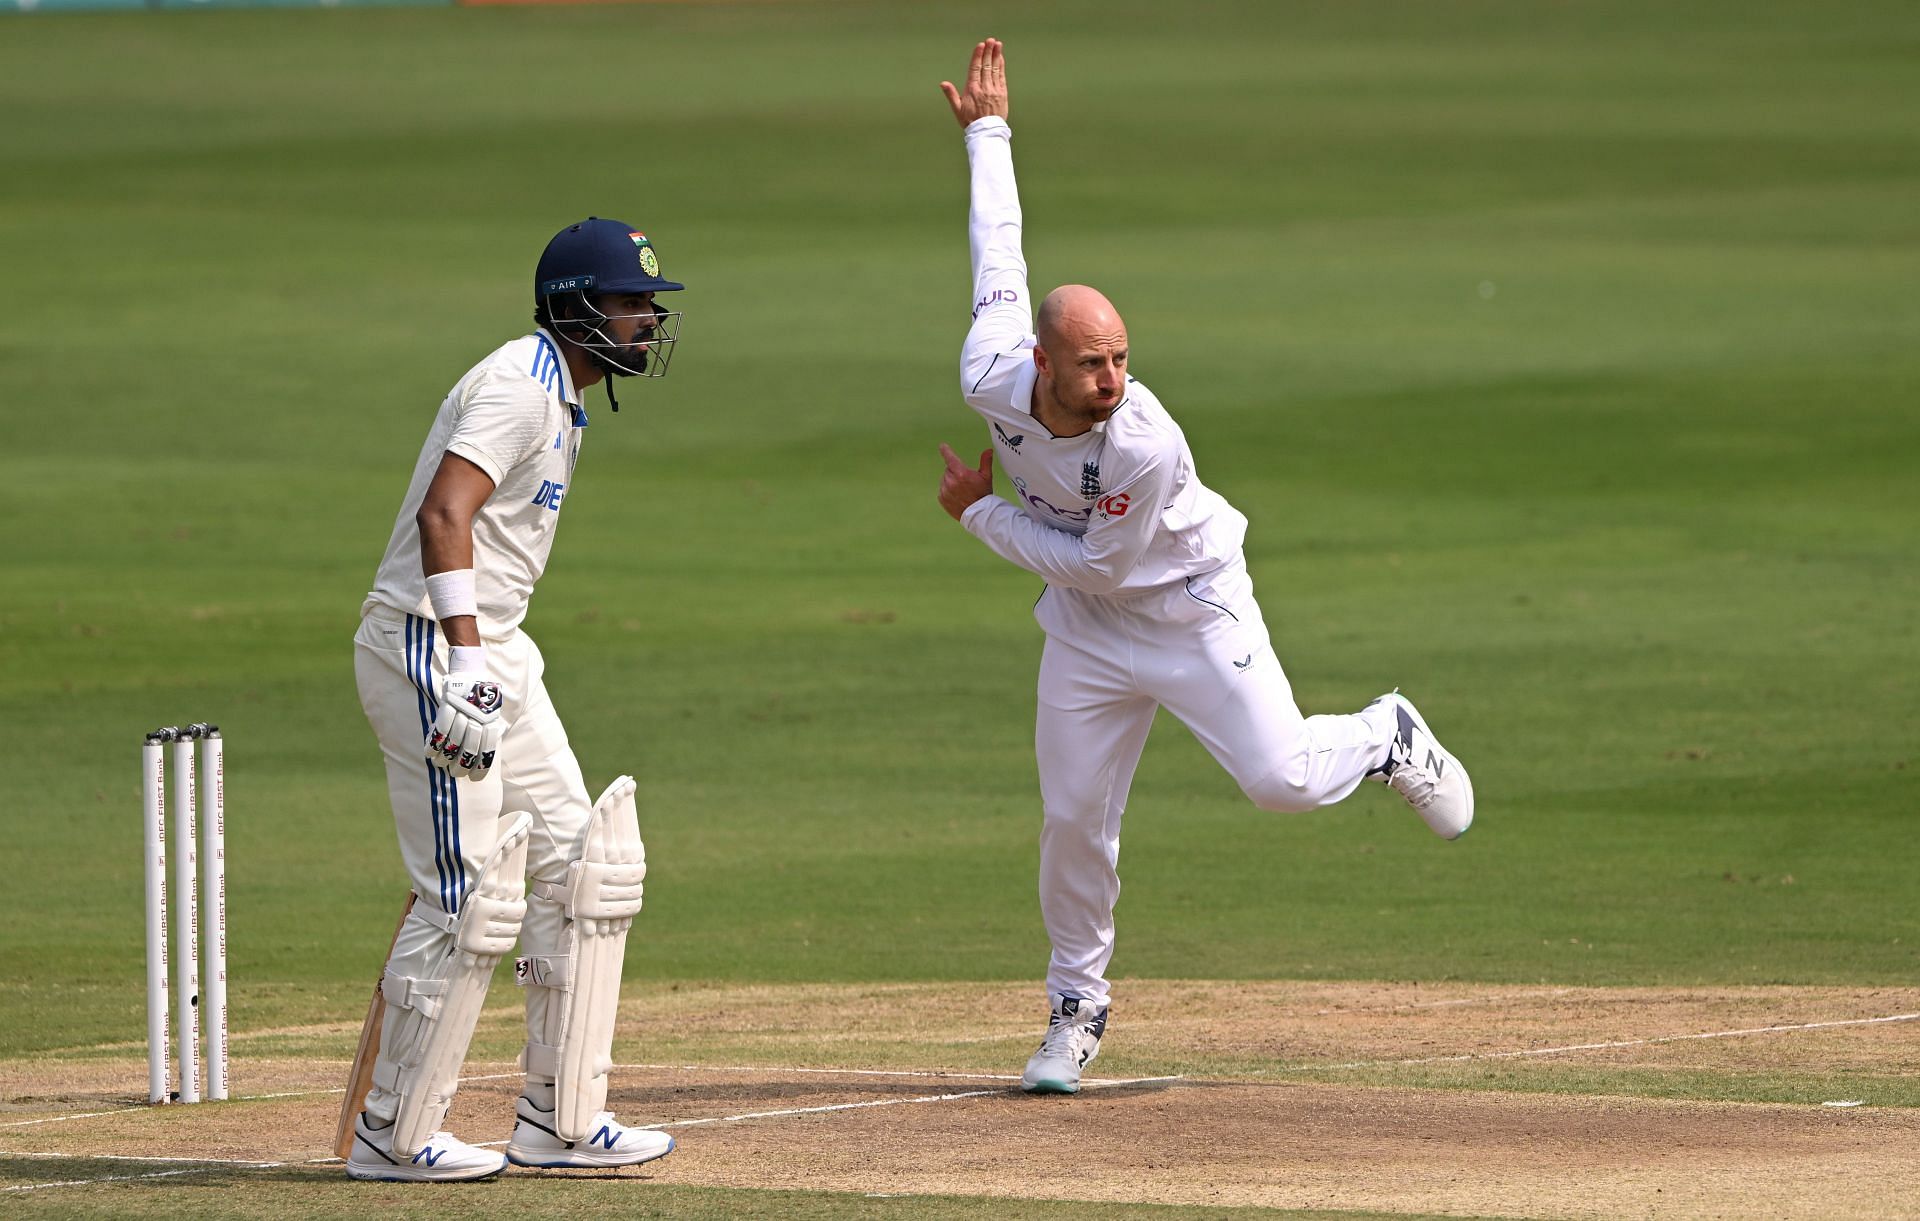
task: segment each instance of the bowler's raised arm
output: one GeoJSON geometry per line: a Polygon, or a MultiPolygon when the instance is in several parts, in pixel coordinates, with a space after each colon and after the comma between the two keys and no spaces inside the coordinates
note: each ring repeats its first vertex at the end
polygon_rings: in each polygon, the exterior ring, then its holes
{"type": "Polygon", "coordinates": [[[969,241],[972,275],[971,300],[972,323],[962,356],[962,390],[968,393],[997,356],[1006,356],[1033,331],[1032,307],[1022,246],[1022,215],[1013,166],[1004,52],[999,40],[987,39],[974,46],[963,90],[948,82],[941,82],[952,112],[964,129],[970,167],[969,241]]]}
{"type": "Polygon", "coordinates": [[[962,129],[980,118],[992,115],[1004,119],[1009,115],[1003,46],[998,39],[987,39],[977,44],[973,50],[963,92],[950,82],[942,81],[941,87],[962,129]]]}

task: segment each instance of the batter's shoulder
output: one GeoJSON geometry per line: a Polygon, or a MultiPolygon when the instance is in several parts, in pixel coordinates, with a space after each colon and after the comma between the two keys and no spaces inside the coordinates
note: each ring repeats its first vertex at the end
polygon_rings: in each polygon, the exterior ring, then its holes
{"type": "Polygon", "coordinates": [[[536,331],[509,341],[498,348],[483,363],[496,378],[508,382],[519,381],[542,394],[560,394],[563,387],[560,356],[552,340],[543,333],[536,331]]]}
{"type": "Polygon", "coordinates": [[[481,398],[501,406],[525,407],[530,410],[543,410],[564,395],[564,385],[559,356],[550,339],[537,332],[504,343],[473,367],[461,384],[461,398],[469,402],[481,398]]]}

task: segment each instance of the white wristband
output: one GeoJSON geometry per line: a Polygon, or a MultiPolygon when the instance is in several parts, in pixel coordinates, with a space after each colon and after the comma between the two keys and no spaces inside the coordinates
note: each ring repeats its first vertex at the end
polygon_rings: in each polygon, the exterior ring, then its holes
{"type": "Polygon", "coordinates": [[[436,620],[443,623],[450,618],[465,616],[477,616],[477,604],[475,590],[475,577],[473,569],[467,568],[426,575],[425,581],[426,591],[436,620]]]}
{"type": "Polygon", "coordinates": [[[484,646],[450,646],[449,651],[448,674],[468,674],[485,673],[487,652],[484,646]]]}

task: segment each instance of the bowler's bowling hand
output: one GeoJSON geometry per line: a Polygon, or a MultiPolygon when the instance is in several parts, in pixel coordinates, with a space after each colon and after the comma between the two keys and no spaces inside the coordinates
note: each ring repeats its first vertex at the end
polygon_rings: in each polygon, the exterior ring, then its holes
{"type": "Polygon", "coordinates": [[[964,93],[950,82],[942,81],[941,87],[957,120],[963,129],[979,118],[991,115],[1007,119],[1009,110],[1003,46],[999,40],[989,38],[975,45],[965,81],[964,93]]]}

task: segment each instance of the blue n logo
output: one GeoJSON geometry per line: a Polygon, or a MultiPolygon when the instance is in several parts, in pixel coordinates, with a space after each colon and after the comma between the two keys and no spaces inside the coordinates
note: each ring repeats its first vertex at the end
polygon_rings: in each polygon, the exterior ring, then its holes
{"type": "Polygon", "coordinates": [[[436,1166],[438,1161],[445,1156],[446,1150],[435,1150],[431,1146],[422,1149],[412,1160],[416,1164],[423,1162],[430,1168],[436,1166]]]}
{"type": "Polygon", "coordinates": [[[610,1152],[618,1141],[610,1126],[604,1126],[590,1138],[589,1144],[599,1144],[610,1152]]]}

